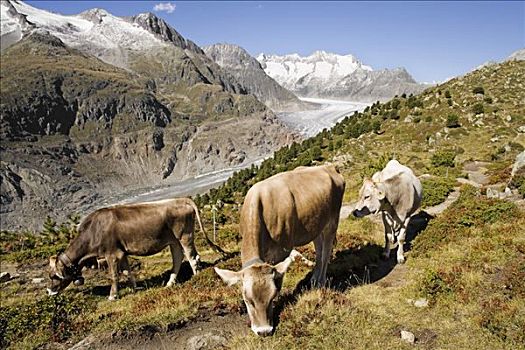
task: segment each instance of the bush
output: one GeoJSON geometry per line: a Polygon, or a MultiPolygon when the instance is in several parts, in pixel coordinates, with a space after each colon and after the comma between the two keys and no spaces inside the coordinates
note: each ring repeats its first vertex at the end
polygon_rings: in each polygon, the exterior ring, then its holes
{"type": "Polygon", "coordinates": [[[447,103],[450,107],[451,105],[452,107],[453,103],[451,99],[447,99],[447,103]]]}
{"type": "Polygon", "coordinates": [[[479,103],[476,103],[472,108],[473,113],[477,115],[480,114],[484,113],[484,109],[483,104],[479,103]]]}
{"type": "Polygon", "coordinates": [[[475,94],[484,94],[484,88],[480,86],[476,87],[471,91],[475,94]]]}
{"type": "Polygon", "coordinates": [[[425,118],[425,122],[432,122],[432,117],[430,116],[426,116],[425,118]]]}
{"type": "Polygon", "coordinates": [[[446,90],[445,93],[445,98],[449,99],[451,98],[451,94],[449,90],[446,90]]]}
{"type": "Polygon", "coordinates": [[[450,128],[455,128],[460,127],[459,121],[459,117],[455,114],[449,114],[447,117],[446,126],[450,128]]]}
{"type": "Polygon", "coordinates": [[[413,242],[413,251],[414,256],[426,255],[435,250],[451,242],[455,242],[469,235],[470,227],[477,227],[500,222],[508,222],[511,218],[516,218],[520,216],[520,211],[514,203],[497,199],[490,199],[480,194],[478,189],[471,186],[463,186],[459,199],[437,218],[431,221],[425,230],[420,233],[413,242]]]}
{"type": "Polygon", "coordinates": [[[439,177],[435,178],[426,179],[422,181],[423,193],[423,197],[422,208],[434,206],[443,202],[453,190],[455,183],[455,179],[439,177]]]}
{"type": "Polygon", "coordinates": [[[383,170],[387,164],[392,158],[393,160],[393,154],[389,153],[387,153],[382,155],[378,158],[376,160],[372,160],[368,163],[366,168],[362,171],[361,176],[363,178],[371,177],[375,172],[383,170]]]}
{"type": "Polygon", "coordinates": [[[456,155],[455,151],[449,150],[441,150],[434,153],[431,158],[431,163],[433,167],[453,167],[455,166],[455,162],[454,162],[456,155]]]}
{"type": "Polygon", "coordinates": [[[6,347],[12,343],[21,341],[25,338],[37,335],[44,341],[63,341],[67,339],[82,326],[76,317],[92,309],[94,304],[80,294],[72,295],[67,293],[63,293],[52,297],[46,296],[35,301],[31,300],[26,301],[21,305],[12,305],[0,307],[0,314],[3,316],[0,322],[1,346],[6,347]]]}
{"type": "Polygon", "coordinates": [[[489,104],[492,104],[493,103],[493,99],[490,97],[485,97],[484,99],[484,103],[485,102],[489,104]]]}

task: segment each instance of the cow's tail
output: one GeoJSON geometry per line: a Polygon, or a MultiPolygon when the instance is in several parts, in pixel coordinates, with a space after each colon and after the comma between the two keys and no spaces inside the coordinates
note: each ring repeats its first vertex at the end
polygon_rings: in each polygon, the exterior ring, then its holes
{"type": "Polygon", "coordinates": [[[230,255],[229,253],[225,252],[222,248],[217,245],[209,238],[207,233],[204,229],[199,213],[199,210],[193,200],[189,199],[188,198],[188,203],[191,205],[194,210],[197,220],[200,229],[203,234],[206,241],[211,248],[224,256],[226,256],[230,255]]]}

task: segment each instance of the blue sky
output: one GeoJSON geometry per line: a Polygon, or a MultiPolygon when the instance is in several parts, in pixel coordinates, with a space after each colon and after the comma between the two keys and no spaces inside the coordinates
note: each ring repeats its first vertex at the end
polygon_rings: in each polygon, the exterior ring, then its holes
{"type": "Polygon", "coordinates": [[[350,53],[375,69],[403,66],[419,81],[439,81],[464,73],[489,60],[502,60],[514,51],[525,46],[525,1],[503,2],[474,1],[466,2],[325,2],[318,1],[298,2],[232,1],[228,2],[170,1],[176,8],[172,11],[152,11],[155,5],[163,1],[27,1],[33,6],[65,14],[74,14],[93,7],[100,7],[118,16],[131,15],[147,11],[154,12],[163,18],[184,36],[201,45],[225,42],[238,44],[255,56],[261,52],[279,54],[296,53],[307,55],[316,50],[322,50],[343,54],[350,53]]]}

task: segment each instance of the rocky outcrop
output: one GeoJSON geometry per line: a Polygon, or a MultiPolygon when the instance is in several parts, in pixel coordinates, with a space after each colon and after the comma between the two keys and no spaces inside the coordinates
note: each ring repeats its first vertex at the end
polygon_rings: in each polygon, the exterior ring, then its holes
{"type": "Polygon", "coordinates": [[[202,49],[192,41],[184,38],[174,29],[163,20],[149,12],[129,17],[124,17],[124,19],[136,24],[152,33],[161,40],[172,44],[185,50],[189,50],[199,54],[203,54],[202,49]]]}
{"type": "Polygon", "coordinates": [[[115,195],[176,182],[195,175],[237,165],[248,160],[264,157],[293,139],[289,132],[276,121],[274,114],[253,96],[229,93],[219,84],[199,83],[192,86],[161,84],[151,79],[114,66],[67,46],[64,42],[47,32],[39,30],[34,32],[2,53],[0,124],[2,128],[2,157],[0,183],[0,196],[2,229],[38,229],[47,215],[63,221],[70,213],[83,214],[99,206],[110,204],[115,195]]]}
{"type": "Polygon", "coordinates": [[[312,108],[309,104],[301,101],[291,92],[282,87],[273,79],[267,75],[259,62],[241,47],[233,44],[216,44],[202,48],[206,55],[223,68],[227,69],[243,87],[247,93],[253,94],[270,108],[275,111],[287,111],[302,110],[312,108]]]}

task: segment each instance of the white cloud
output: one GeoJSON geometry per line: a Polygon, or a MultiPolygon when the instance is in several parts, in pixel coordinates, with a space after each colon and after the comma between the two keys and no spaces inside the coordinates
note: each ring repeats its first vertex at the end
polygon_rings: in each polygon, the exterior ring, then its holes
{"type": "Polygon", "coordinates": [[[167,3],[161,3],[155,4],[155,6],[153,8],[154,11],[159,11],[157,12],[164,11],[170,13],[174,12],[176,5],[170,2],[165,2],[167,3]]]}

